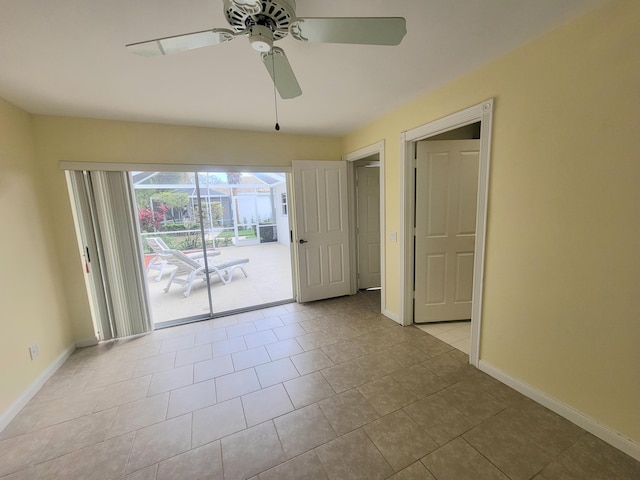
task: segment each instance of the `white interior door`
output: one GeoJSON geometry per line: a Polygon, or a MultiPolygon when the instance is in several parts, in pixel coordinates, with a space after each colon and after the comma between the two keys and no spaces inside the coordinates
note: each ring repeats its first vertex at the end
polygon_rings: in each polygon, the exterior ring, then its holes
{"type": "Polygon", "coordinates": [[[350,294],[350,276],[346,162],[326,161],[294,161],[292,166],[295,210],[296,216],[296,237],[298,268],[298,301],[304,302],[350,294]]]}
{"type": "Polygon", "coordinates": [[[417,143],[416,178],[415,269],[415,297],[414,322],[419,323],[471,319],[478,182],[479,140],[455,140],[451,141],[422,141],[417,143]]]}
{"type": "Polygon", "coordinates": [[[363,289],[381,286],[380,251],[380,179],[378,167],[364,167],[356,167],[357,203],[357,234],[358,256],[358,288],[363,289]]]}

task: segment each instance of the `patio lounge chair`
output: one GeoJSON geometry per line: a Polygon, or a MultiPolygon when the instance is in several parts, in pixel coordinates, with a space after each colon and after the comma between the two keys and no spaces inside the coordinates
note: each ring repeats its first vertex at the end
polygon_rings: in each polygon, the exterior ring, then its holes
{"type": "MultiPolygon", "coordinates": [[[[146,237],[145,239],[150,247],[156,255],[152,258],[147,267],[146,271],[157,270],[158,274],[155,279],[157,282],[161,281],[167,262],[160,258],[159,254],[164,251],[170,249],[161,237],[146,237]]],[[[194,259],[202,258],[205,255],[201,252],[186,253],[186,255],[194,259]]],[[[220,255],[220,252],[208,249],[207,252],[207,257],[211,256],[220,255]]]]}
{"type": "Polygon", "coordinates": [[[230,257],[218,258],[207,257],[207,263],[205,267],[204,259],[198,260],[191,258],[178,250],[166,249],[158,255],[167,265],[171,265],[176,267],[171,273],[167,285],[163,291],[167,292],[173,282],[185,286],[184,296],[188,297],[195,279],[200,278],[204,279],[216,274],[224,284],[229,284],[233,278],[233,271],[238,267],[246,277],[248,276],[243,266],[249,262],[249,258],[234,258],[230,257]],[[186,278],[178,278],[182,276],[186,276],[186,278]]]}

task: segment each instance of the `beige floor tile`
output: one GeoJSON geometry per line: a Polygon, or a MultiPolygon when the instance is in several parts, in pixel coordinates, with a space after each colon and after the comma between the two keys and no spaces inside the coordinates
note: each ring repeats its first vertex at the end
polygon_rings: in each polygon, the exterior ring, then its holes
{"type": "Polygon", "coordinates": [[[250,427],[287,413],[293,410],[294,408],[283,386],[279,384],[266,388],[254,392],[241,396],[247,425],[250,427]]]}
{"type": "Polygon", "coordinates": [[[220,403],[193,412],[193,448],[197,447],[245,429],[247,427],[242,404],[240,398],[236,398],[220,403]]]}
{"type": "Polygon", "coordinates": [[[284,385],[295,408],[300,408],[333,396],[335,392],[325,379],[320,372],[315,372],[286,382],[285,381],[284,385]]]}
{"type": "Polygon", "coordinates": [[[113,422],[111,424],[107,434],[107,438],[118,436],[150,425],[164,421],[166,418],[169,399],[169,392],[153,396],[119,406],[113,422]]]}
{"type": "MultiPolygon", "coordinates": [[[[49,480],[57,478],[59,473],[62,468],[65,461],[66,461],[66,457],[59,457],[52,460],[28,467],[11,474],[2,477],[3,480],[49,480]]],[[[0,454],[0,460],[2,457],[0,454]]]]}
{"type": "Polygon", "coordinates": [[[330,479],[370,480],[385,479],[394,472],[376,447],[362,430],[356,430],[317,448],[316,453],[325,471],[330,479]]]}
{"type": "Polygon", "coordinates": [[[65,463],[59,474],[59,478],[67,480],[110,480],[119,479],[124,473],[134,439],[134,433],[130,433],[110,439],[104,442],[78,450],[65,456],[65,463]]]}
{"type": "Polygon", "coordinates": [[[258,476],[258,480],[326,480],[328,478],[315,452],[311,451],[290,460],[262,473],[258,476]]]}
{"type": "Polygon", "coordinates": [[[192,417],[190,413],[173,419],[138,430],[136,434],[128,466],[126,472],[131,473],[143,468],[187,451],[191,448],[191,437],[192,417]]]}
{"type": "Polygon", "coordinates": [[[405,389],[391,376],[387,376],[357,387],[360,392],[375,409],[379,414],[383,416],[395,411],[412,403],[416,400],[416,396],[412,393],[405,389]]]}
{"type": "Polygon", "coordinates": [[[357,358],[366,354],[366,350],[362,347],[350,341],[344,341],[328,345],[322,347],[322,350],[331,360],[335,364],[343,363],[357,358]]]}
{"type": "Polygon", "coordinates": [[[171,391],[168,406],[167,415],[167,419],[180,416],[187,413],[212,405],[216,403],[216,393],[214,380],[208,380],[203,382],[198,383],[177,389],[171,391]]]}
{"type": "Polygon", "coordinates": [[[389,478],[389,480],[436,480],[421,462],[418,461],[389,478]]]}
{"type": "Polygon", "coordinates": [[[640,462],[609,445],[589,433],[585,433],[576,443],[560,455],[543,470],[541,476],[542,480],[580,480],[590,478],[595,478],[623,480],[635,480],[640,478],[640,462]]]}
{"type": "Polygon", "coordinates": [[[364,426],[363,429],[395,471],[405,468],[437,448],[438,444],[404,412],[399,410],[364,426]],[[412,448],[407,448],[408,444],[412,448]]]}
{"type": "Polygon", "coordinates": [[[401,386],[413,394],[418,398],[423,398],[443,389],[449,385],[446,381],[426,369],[419,364],[394,372],[391,376],[400,383],[401,386]]]}
{"type": "Polygon", "coordinates": [[[438,480],[482,479],[483,480],[509,480],[507,477],[476,450],[461,438],[458,438],[442,447],[423,458],[421,461],[438,480]]]}
{"type": "Polygon", "coordinates": [[[364,425],[380,417],[377,412],[357,390],[353,389],[319,402],[320,407],[332,426],[335,432],[339,435],[343,435],[364,425]]]}
{"type": "Polygon", "coordinates": [[[146,358],[137,361],[133,373],[133,377],[138,377],[169,370],[175,367],[176,352],[171,352],[165,354],[146,358]]]}
{"type": "Polygon", "coordinates": [[[212,350],[212,355],[214,358],[246,350],[246,345],[244,341],[243,337],[236,337],[226,340],[222,340],[211,344],[212,350]]]}
{"type": "Polygon", "coordinates": [[[574,425],[536,405],[534,412],[532,408],[515,410],[508,409],[489,419],[463,435],[464,439],[503,471],[512,479],[528,479],[551,462],[553,457],[567,449],[583,435],[583,431],[574,425]]]}
{"type": "MultiPolygon", "coordinates": [[[[380,292],[360,292],[356,295],[305,304],[290,304],[158,330],[141,337],[112,341],[77,350],[0,434],[0,475],[6,480],[116,479],[142,480],[206,478],[232,478],[269,479],[330,478],[455,479],[532,478],[536,480],[586,480],[591,478],[640,479],[640,463],[469,365],[468,354],[415,327],[401,327],[379,313],[380,292]],[[442,446],[415,462],[416,457],[437,446],[427,438],[442,446]],[[252,365],[258,355],[260,364],[238,371],[233,368],[252,365]]],[[[187,299],[175,288],[176,299],[163,294],[168,313],[185,312],[206,289],[201,288],[187,299]]],[[[438,331],[468,343],[464,324],[440,325],[438,331]]],[[[243,279],[238,277],[229,286],[214,285],[213,292],[230,296],[243,279]]]]}
{"type": "Polygon", "coordinates": [[[137,471],[137,472],[132,473],[123,477],[123,480],[156,480],[156,476],[158,467],[158,464],[155,464],[137,471]]]}
{"type": "Polygon", "coordinates": [[[294,378],[299,377],[299,373],[289,358],[285,358],[254,367],[262,388],[263,388],[290,380],[294,378]]]}
{"type": "Polygon", "coordinates": [[[243,323],[227,327],[226,329],[227,333],[227,337],[230,339],[232,338],[250,334],[254,333],[257,331],[253,323],[247,320],[247,323],[243,323]]]}
{"type": "Polygon", "coordinates": [[[288,457],[293,457],[306,452],[335,438],[336,436],[330,424],[317,404],[313,404],[290,413],[275,419],[274,423],[284,450],[288,457]]]}
{"type": "Polygon", "coordinates": [[[92,375],[85,383],[85,388],[91,388],[100,387],[132,379],[136,363],[132,362],[124,365],[119,365],[118,368],[102,368],[94,370],[92,375]]]}
{"type": "Polygon", "coordinates": [[[175,367],[179,367],[211,359],[212,355],[211,344],[205,344],[190,348],[176,351],[175,367]]]}
{"type": "Polygon", "coordinates": [[[436,441],[440,445],[444,445],[456,437],[468,431],[480,423],[467,417],[459,410],[454,406],[450,405],[442,396],[437,393],[420,400],[404,408],[404,411],[436,441]]]}
{"type": "Polygon", "coordinates": [[[366,383],[372,379],[371,373],[366,368],[360,367],[353,362],[355,361],[350,361],[322,370],[322,374],[335,391],[339,393],[366,383]]]}
{"type": "Polygon", "coordinates": [[[220,441],[216,441],[194,449],[164,461],[160,462],[157,473],[156,480],[218,480],[223,478],[223,472],[220,441]]]}
{"type": "Polygon", "coordinates": [[[0,476],[7,475],[27,467],[34,463],[42,456],[42,452],[47,446],[52,438],[57,432],[53,428],[49,428],[25,434],[0,441],[0,476]]]}
{"type": "Polygon", "coordinates": [[[245,342],[248,348],[252,348],[260,346],[265,346],[269,344],[274,343],[279,341],[271,329],[262,331],[250,334],[244,336],[245,342]]]}
{"type": "Polygon", "coordinates": [[[195,334],[190,334],[177,337],[169,338],[163,341],[160,349],[159,354],[162,354],[175,351],[195,347],[195,334]]]}
{"type": "Polygon", "coordinates": [[[333,363],[327,355],[321,350],[315,350],[313,351],[307,352],[292,356],[291,359],[301,375],[305,375],[329,367],[333,366],[333,363]]]}
{"type": "Polygon", "coordinates": [[[295,339],[288,339],[269,344],[265,346],[270,357],[272,361],[277,360],[299,354],[304,351],[295,339]]]}
{"type": "Polygon", "coordinates": [[[279,340],[284,340],[298,337],[303,336],[308,334],[302,327],[297,324],[290,324],[282,327],[274,328],[273,331],[279,340]]]}
{"type": "Polygon", "coordinates": [[[494,397],[482,389],[477,384],[470,380],[466,380],[458,383],[441,391],[442,397],[451,405],[455,407],[462,412],[465,416],[478,423],[491,417],[506,408],[507,406],[504,402],[494,397]]]}
{"type": "Polygon", "coordinates": [[[191,364],[183,367],[177,368],[170,370],[153,374],[148,390],[147,395],[151,396],[189,385],[193,383],[193,376],[194,366],[191,364]]]}
{"type": "Polygon", "coordinates": [[[248,369],[222,376],[215,379],[216,390],[217,394],[217,401],[222,402],[231,398],[237,397],[261,389],[260,384],[254,369],[248,369]]]}
{"type": "Polygon", "coordinates": [[[286,460],[286,456],[283,450],[272,422],[267,422],[226,437],[222,441],[222,454],[225,480],[237,480],[247,478],[269,469],[286,460]]]}
{"type": "Polygon", "coordinates": [[[113,407],[145,398],[151,382],[151,375],[146,375],[143,377],[133,378],[133,379],[111,384],[106,386],[96,407],[96,411],[104,410],[113,407]]]}
{"type": "Polygon", "coordinates": [[[213,343],[218,341],[227,340],[226,328],[213,328],[196,334],[195,338],[195,342],[196,346],[200,345],[213,343]]]}
{"type": "Polygon", "coordinates": [[[282,321],[279,316],[275,315],[277,316],[272,316],[255,320],[253,322],[256,329],[258,331],[270,330],[274,328],[281,327],[285,325],[282,321]]]}
{"type": "Polygon", "coordinates": [[[56,425],[52,427],[53,435],[47,445],[42,449],[37,462],[42,462],[74,451],[85,447],[99,443],[105,440],[109,428],[116,414],[116,408],[112,408],[56,425]]]}
{"type": "Polygon", "coordinates": [[[38,429],[57,424],[83,416],[90,414],[95,410],[98,403],[104,396],[105,387],[98,387],[93,389],[89,389],[77,395],[66,396],[42,403],[33,405],[34,411],[38,418],[33,428],[38,429]]]}
{"type": "Polygon", "coordinates": [[[242,370],[270,362],[271,360],[264,346],[261,346],[234,353],[232,355],[233,364],[236,371],[242,370]]]}
{"type": "Polygon", "coordinates": [[[200,362],[194,364],[194,382],[196,383],[211,379],[231,373],[235,371],[234,368],[232,359],[230,354],[211,359],[206,361],[200,362]]]}

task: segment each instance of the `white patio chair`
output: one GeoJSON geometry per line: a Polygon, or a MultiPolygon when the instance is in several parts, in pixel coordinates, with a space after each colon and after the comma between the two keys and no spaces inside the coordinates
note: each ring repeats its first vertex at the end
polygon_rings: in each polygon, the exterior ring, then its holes
{"type": "Polygon", "coordinates": [[[175,267],[172,271],[164,291],[167,293],[172,283],[186,286],[183,295],[188,298],[195,279],[200,278],[204,280],[207,276],[218,275],[223,284],[229,284],[233,279],[233,271],[238,268],[242,271],[245,277],[248,277],[243,265],[249,262],[249,258],[237,258],[229,257],[219,258],[207,257],[206,266],[204,259],[197,260],[186,255],[182,252],[178,250],[167,249],[157,255],[167,264],[175,267]]]}
{"type": "MultiPolygon", "coordinates": [[[[165,250],[169,250],[168,246],[161,237],[145,237],[146,242],[156,255],[152,258],[147,267],[146,271],[157,270],[159,274],[154,278],[157,282],[161,281],[167,262],[160,258],[159,254],[165,250]]],[[[195,259],[203,258],[204,254],[200,250],[200,252],[185,253],[189,257],[195,259]]],[[[207,257],[219,255],[221,252],[207,248],[207,257]]]]}

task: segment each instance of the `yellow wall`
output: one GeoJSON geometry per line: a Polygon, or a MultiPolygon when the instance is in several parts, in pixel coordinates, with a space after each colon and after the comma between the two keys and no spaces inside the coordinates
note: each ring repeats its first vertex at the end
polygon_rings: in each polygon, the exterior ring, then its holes
{"type": "MultiPolygon", "coordinates": [[[[640,197],[640,3],[635,0],[620,0],[573,22],[508,55],[425,96],[345,137],[342,153],[351,152],[384,139],[386,143],[386,231],[398,231],[400,172],[399,133],[495,97],[481,350],[481,360],[538,389],[640,444],[640,197]]],[[[394,280],[399,278],[399,243],[387,242],[387,309],[397,312],[401,296],[394,280]]]]}
{"type": "Polygon", "coordinates": [[[0,98],[0,203],[2,213],[0,231],[0,297],[1,301],[0,330],[0,416],[10,408],[36,379],[68,348],[73,344],[59,273],[60,267],[52,233],[51,211],[46,207],[48,199],[43,195],[44,184],[35,160],[35,149],[31,116],[0,98]],[[31,361],[28,348],[33,343],[39,343],[40,355],[31,361]]]}
{"type": "Polygon", "coordinates": [[[36,139],[38,164],[46,176],[49,199],[55,214],[55,234],[64,266],[61,280],[65,285],[75,340],[85,341],[95,336],[89,307],[64,174],[59,166],[60,162],[88,162],[211,165],[246,165],[290,167],[292,160],[340,160],[340,138],[251,132],[217,129],[70,118],[35,116],[33,121],[36,139]]]}

